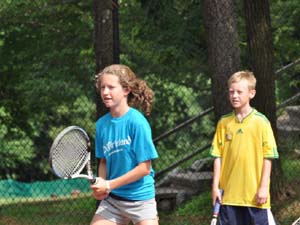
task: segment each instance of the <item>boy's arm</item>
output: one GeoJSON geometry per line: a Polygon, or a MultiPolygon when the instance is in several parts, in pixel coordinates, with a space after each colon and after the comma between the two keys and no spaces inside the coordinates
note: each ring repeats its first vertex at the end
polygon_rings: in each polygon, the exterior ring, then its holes
{"type": "Polygon", "coordinates": [[[221,197],[219,189],[220,174],[221,168],[221,158],[215,158],[214,161],[213,174],[212,191],[212,196],[213,204],[214,206],[216,201],[218,198],[221,203],[221,197]]]}
{"type": "Polygon", "coordinates": [[[259,188],[256,197],[256,201],[258,205],[261,205],[267,202],[269,193],[269,186],[271,171],[272,164],[272,160],[270,159],[265,158],[263,162],[263,166],[262,175],[259,188]]]}

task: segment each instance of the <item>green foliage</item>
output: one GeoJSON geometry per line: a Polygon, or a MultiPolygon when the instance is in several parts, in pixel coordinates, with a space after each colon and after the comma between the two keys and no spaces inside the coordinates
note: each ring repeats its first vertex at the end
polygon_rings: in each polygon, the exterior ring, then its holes
{"type": "Polygon", "coordinates": [[[64,122],[68,120],[68,124],[76,125],[85,129],[90,137],[93,138],[95,129],[95,122],[93,118],[96,113],[96,108],[94,102],[86,96],[78,96],[73,103],[69,105],[70,104],[63,103],[57,106],[53,111],[55,115],[55,119],[58,126],[52,126],[49,130],[48,134],[53,140],[57,135],[58,133],[64,129],[66,125],[61,125],[66,123],[64,122]]]}
{"type": "Polygon", "coordinates": [[[275,52],[279,63],[283,63],[284,64],[291,61],[293,59],[299,58],[300,45],[299,41],[300,37],[299,23],[300,17],[300,13],[299,2],[296,0],[292,0],[284,1],[280,0],[276,0],[271,2],[272,23],[274,31],[274,43],[276,50],[275,52]]]}
{"type": "MultiPolygon", "coordinates": [[[[76,0],[68,1],[46,0],[0,0],[0,7],[0,172],[0,179],[11,178],[28,181],[38,180],[46,180],[54,178],[48,166],[48,151],[53,140],[62,129],[70,125],[78,125],[85,128],[93,141],[96,116],[93,76],[95,67],[93,45],[93,12],[91,0],[84,1],[76,0]]],[[[121,62],[130,66],[140,77],[144,78],[155,92],[155,104],[149,120],[152,126],[154,138],[201,112],[212,105],[206,42],[202,14],[202,0],[167,0],[163,1],[141,0],[119,0],[119,10],[121,62]]],[[[95,201],[90,196],[86,198],[33,202],[24,199],[23,204],[13,204],[1,208],[1,214],[16,218],[19,224],[40,224],[43,217],[46,224],[76,224],[83,218],[83,224],[88,223],[94,211],[95,201]]],[[[300,9],[298,0],[270,0],[275,54],[275,70],[299,58],[300,30],[299,31],[300,9]]],[[[210,141],[214,126],[209,114],[182,130],[157,143],[160,159],[154,164],[156,172],[179,160],[210,141]]],[[[205,218],[204,224],[208,224],[207,218],[211,211],[211,201],[209,192],[194,198],[171,215],[160,215],[162,224],[196,224],[200,217],[205,218]]],[[[299,91],[300,65],[277,76],[277,97],[279,102],[299,91]]],[[[237,2],[237,15],[240,45],[242,53],[242,68],[248,64],[248,54],[242,4],[237,2]]],[[[295,159],[288,159],[282,164],[289,181],[295,181],[299,173],[299,162],[295,159]]],[[[205,157],[209,155],[207,150],[195,157],[205,157]]]]}
{"type": "MultiPolygon", "coordinates": [[[[200,1],[145,1],[122,1],[121,4],[124,8],[120,13],[120,24],[121,46],[122,53],[128,55],[126,58],[132,62],[132,65],[137,72],[142,75],[151,74],[178,83],[188,86],[193,86],[198,79],[204,80],[208,80],[206,50],[204,29],[201,14],[201,6],[200,1]],[[139,21],[139,23],[132,23],[132,21],[139,21]]],[[[195,84],[200,85],[199,90],[202,87],[201,82],[195,84]]]]}
{"type": "MultiPolygon", "coordinates": [[[[270,6],[271,26],[273,36],[274,56],[274,70],[276,71],[283,68],[285,66],[300,58],[299,51],[300,53],[300,32],[299,28],[300,12],[300,6],[298,0],[276,0],[272,1],[269,1],[270,6]]],[[[291,68],[282,73],[276,75],[276,92],[277,102],[279,103],[294,95],[300,91],[300,68],[299,64],[291,68]]],[[[247,44],[247,35],[245,31],[245,17],[242,2],[236,2],[237,22],[240,46],[241,54],[241,65],[242,69],[249,69],[249,50],[247,44]]]]}
{"type": "MultiPolygon", "coordinates": [[[[151,124],[156,126],[153,132],[154,139],[163,133],[172,129],[182,123],[188,118],[191,118],[201,113],[204,109],[201,104],[203,102],[199,100],[200,93],[194,91],[194,89],[185,85],[167,81],[168,78],[162,78],[158,77],[153,74],[151,74],[144,78],[152,85],[151,87],[155,92],[155,101],[153,110],[149,119],[151,124]]],[[[210,140],[208,137],[211,132],[212,124],[209,117],[198,118],[198,121],[180,130],[166,138],[157,142],[156,146],[159,152],[160,158],[155,164],[155,169],[158,171],[175,162],[181,159],[205,144],[210,140]]]]}
{"type": "Polygon", "coordinates": [[[188,87],[161,79],[157,78],[153,75],[154,76],[149,75],[146,79],[152,84],[152,88],[155,92],[155,98],[159,98],[159,101],[154,103],[160,104],[154,106],[153,114],[160,114],[160,118],[157,118],[156,124],[156,128],[160,133],[175,126],[178,123],[183,121],[183,120],[196,114],[202,110],[201,106],[198,101],[197,94],[198,93],[194,93],[193,89],[188,87]],[[166,106],[166,110],[161,110],[162,105],[166,106]],[[167,124],[170,127],[166,127],[167,124]]]}
{"type": "MultiPolygon", "coordinates": [[[[10,147],[10,157],[0,164],[1,173],[27,180],[42,179],[48,179],[50,174],[47,162],[48,150],[53,139],[64,127],[73,124],[82,126],[87,130],[93,141],[94,126],[96,114],[94,105],[95,97],[93,81],[95,65],[93,47],[93,20],[92,1],[21,0],[17,1],[3,0],[0,4],[0,58],[1,142],[1,154],[10,147]],[[34,167],[23,173],[24,166],[31,161],[37,161],[34,167]],[[18,163],[14,164],[12,158],[16,158],[18,163]]],[[[119,17],[121,62],[130,65],[140,77],[145,78],[155,93],[155,102],[152,115],[149,119],[153,128],[153,138],[199,113],[212,105],[210,89],[211,83],[208,73],[207,52],[202,14],[202,2],[198,0],[169,0],[165,1],[137,0],[119,0],[119,17]]],[[[283,66],[299,57],[299,32],[298,25],[300,8],[296,0],[280,1],[282,0],[271,1],[272,24],[274,31],[274,42],[276,57],[276,68],[283,66]]],[[[209,115],[175,135],[170,136],[166,141],[158,143],[159,151],[168,153],[172,160],[176,160],[186,150],[194,150],[209,141],[213,126],[209,115]]],[[[278,76],[277,94],[279,101],[299,91],[299,66],[278,76]]],[[[238,19],[240,38],[240,45],[243,50],[242,61],[245,65],[247,61],[246,39],[242,17],[241,4],[238,4],[238,19]]]]}
{"type": "Polygon", "coordinates": [[[212,211],[211,195],[210,191],[208,191],[194,198],[186,204],[178,209],[177,212],[178,215],[200,215],[204,216],[206,215],[210,215],[212,211]],[[200,211],[199,209],[204,209],[200,211]],[[209,206],[208,203],[211,203],[209,206]]]}
{"type": "Polygon", "coordinates": [[[77,224],[89,224],[94,212],[95,204],[95,200],[90,196],[86,197],[74,198],[61,199],[49,201],[36,201],[30,202],[27,198],[21,204],[20,202],[6,206],[1,209],[1,215],[5,215],[6,217],[0,217],[0,224],[29,224],[34,225],[43,224],[54,225],[77,224]]]}
{"type": "Polygon", "coordinates": [[[89,123],[87,129],[91,132],[93,127],[91,124],[95,115],[95,109],[91,108],[94,92],[92,81],[94,71],[92,34],[93,30],[92,12],[90,7],[91,1],[58,2],[54,0],[31,1],[24,0],[20,1],[1,1],[0,14],[0,73],[1,77],[0,88],[0,95],[1,103],[9,113],[11,121],[6,120],[1,126],[9,128],[10,139],[14,138],[17,140],[3,140],[3,145],[7,148],[13,149],[9,158],[1,164],[0,171],[5,170],[9,177],[19,174],[16,178],[30,180],[37,176],[50,174],[47,163],[49,144],[53,139],[51,132],[56,127],[63,127],[72,123],[83,124],[78,120],[89,118],[89,123]],[[32,159],[39,161],[35,165],[35,174],[28,171],[25,175],[22,167],[32,159]],[[23,158],[21,162],[13,159],[17,157],[16,151],[23,158]],[[78,108],[78,100],[82,103],[81,109],[78,108]],[[67,112],[62,109],[72,109],[67,112]],[[89,113],[83,112],[90,109],[89,113]]]}
{"type": "MultiPolygon", "coordinates": [[[[300,58],[300,28],[299,30],[300,12],[299,1],[295,0],[281,1],[283,0],[276,0],[270,2],[271,6],[271,10],[273,33],[274,44],[275,52],[275,68],[279,69],[284,66],[300,58]]],[[[277,97],[280,102],[290,97],[300,91],[300,68],[299,63],[298,65],[281,74],[278,74],[277,79],[277,97]]]]}
{"type": "Polygon", "coordinates": [[[10,178],[15,178],[16,174],[12,172],[21,165],[22,166],[29,166],[34,155],[33,142],[21,129],[12,125],[13,118],[10,113],[6,111],[5,107],[0,107],[0,156],[1,160],[0,169],[1,172],[0,179],[7,178],[12,177],[10,178]]]}

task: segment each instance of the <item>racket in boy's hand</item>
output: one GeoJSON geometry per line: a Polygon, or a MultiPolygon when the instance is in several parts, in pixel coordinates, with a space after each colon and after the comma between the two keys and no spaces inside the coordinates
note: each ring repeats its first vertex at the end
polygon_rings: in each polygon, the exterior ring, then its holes
{"type": "Polygon", "coordinates": [[[49,159],[50,165],[54,174],[61,178],[65,179],[76,178],[84,178],[89,180],[92,184],[96,182],[96,179],[93,175],[90,163],[90,140],[86,132],[81,128],[77,126],[69,126],[59,133],[55,139],[50,149],[49,159]],[[85,167],[87,171],[87,174],[80,174],[85,167]]]}
{"type": "Polygon", "coordinates": [[[293,225],[300,225],[300,217],[291,224],[293,225]]]}
{"type": "MultiPolygon", "coordinates": [[[[216,199],[216,200],[213,211],[213,216],[211,217],[213,217],[211,221],[211,225],[216,225],[217,223],[217,221],[220,209],[221,204],[220,203],[219,199],[216,199]]],[[[223,192],[222,190],[221,190],[220,191],[221,196],[223,192]]]]}

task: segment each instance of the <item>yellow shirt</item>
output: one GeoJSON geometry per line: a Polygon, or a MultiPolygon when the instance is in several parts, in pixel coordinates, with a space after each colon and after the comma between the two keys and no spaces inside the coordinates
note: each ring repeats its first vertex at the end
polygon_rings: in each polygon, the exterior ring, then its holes
{"type": "Polygon", "coordinates": [[[213,157],[221,157],[221,167],[220,182],[219,186],[225,191],[221,202],[226,205],[244,206],[262,208],[270,208],[270,193],[268,197],[268,202],[260,206],[256,206],[256,196],[260,183],[264,158],[277,158],[279,157],[275,140],[270,123],[264,115],[253,109],[251,113],[240,123],[234,112],[222,117],[218,123],[210,152],[213,157]]]}

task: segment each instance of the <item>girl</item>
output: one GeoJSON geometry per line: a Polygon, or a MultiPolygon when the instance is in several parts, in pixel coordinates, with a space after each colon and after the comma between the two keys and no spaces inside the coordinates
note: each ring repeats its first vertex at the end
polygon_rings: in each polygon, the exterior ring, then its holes
{"type": "Polygon", "coordinates": [[[152,160],[157,158],[158,155],[152,140],[151,128],[145,117],[137,110],[130,106],[135,106],[141,109],[146,115],[150,114],[154,94],[145,81],[137,79],[136,76],[128,66],[118,64],[109,66],[97,75],[96,85],[100,93],[105,106],[109,108],[109,112],[99,119],[96,123],[96,135],[95,139],[96,149],[96,157],[100,159],[100,163],[98,171],[98,182],[91,186],[94,197],[98,200],[102,200],[91,222],[92,225],[123,225],[127,224],[131,221],[137,225],[158,225],[158,220],[155,196],[154,173],[151,164],[152,160]]]}

